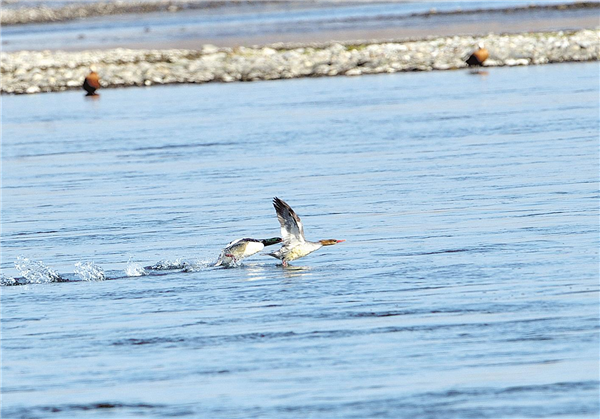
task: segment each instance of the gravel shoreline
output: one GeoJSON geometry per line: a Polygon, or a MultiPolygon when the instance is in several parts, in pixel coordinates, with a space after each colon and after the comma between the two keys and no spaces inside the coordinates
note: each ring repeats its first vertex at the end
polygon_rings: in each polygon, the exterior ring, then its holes
{"type": "Polygon", "coordinates": [[[485,67],[531,65],[566,62],[600,61],[600,29],[567,32],[553,32],[475,36],[438,37],[423,40],[355,43],[349,44],[273,45],[266,47],[219,48],[207,44],[200,50],[140,50],[120,49],[74,52],[53,51],[1,53],[1,94],[14,94],[54,92],[80,88],[92,65],[100,75],[102,88],[159,85],[163,84],[250,81],[346,75],[351,76],[409,71],[453,70],[467,67],[464,61],[478,42],[483,42],[490,53],[490,57],[485,63],[485,67]]]}

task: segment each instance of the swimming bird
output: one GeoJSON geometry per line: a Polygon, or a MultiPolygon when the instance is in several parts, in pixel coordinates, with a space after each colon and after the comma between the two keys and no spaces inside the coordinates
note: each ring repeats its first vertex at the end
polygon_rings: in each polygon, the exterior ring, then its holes
{"type": "Polygon", "coordinates": [[[273,237],[275,238],[264,239],[242,238],[234,240],[227,245],[222,251],[217,262],[214,266],[224,266],[228,267],[236,264],[243,259],[252,255],[262,250],[266,246],[267,246],[282,242],[281,237],[273,237]]]}
{"type": "Polygon", "coordinates": [[[484,62],[489,56],[488,50],[484,46],[481,42],[477,44],[478,49],[471,54],[466,60],[469,67],[477,67],[482,66],[484,62]]]}
{"type": "Polygon", "coordinates": [[[100,88],[99,77],[97,73],[92,68],[90,73],[86,76],[82,86],[83,89],[87,92],[86,96],[97,96],[96,90],[100,88]]]}
{"type": "Polygon", "coordinates": [[[280,259],[282,262],[283,266],[288,266],[288,262],[301,258],[319,249],[324,246],[334,245],[345,241],[345,240],[328,239],[315,242],[307,241],[304,235],[303,226],[300,218],[287,203],[275,196],[273,202],[281,228],[281,233],[283,240],[282,247],[278,250],[267,255],[280,259]]]}

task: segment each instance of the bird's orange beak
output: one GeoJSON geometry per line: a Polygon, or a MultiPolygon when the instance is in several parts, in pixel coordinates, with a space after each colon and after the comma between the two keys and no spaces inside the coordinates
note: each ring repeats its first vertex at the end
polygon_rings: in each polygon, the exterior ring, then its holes
{"type": "Polygon", "coordinates": [[[345,240],[337,240],[336,239],[337,243],[345,242],[345,240]]]}

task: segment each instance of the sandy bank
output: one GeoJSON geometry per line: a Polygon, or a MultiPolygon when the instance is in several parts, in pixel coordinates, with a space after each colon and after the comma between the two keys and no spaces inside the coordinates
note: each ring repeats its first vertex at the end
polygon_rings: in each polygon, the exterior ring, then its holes
{"type": "Polygon", "coordinates": [[[158,84],[250,81],[345,75],[349,76],[406,71],[450,70],[467,67],[463,59],[470,54],[477,42],[483,42],[491,54],[485,65],[489,67],[500,66],[532,65],[563,62],[593,61],[600,59],[599,29],[568,32],[552,32],[496,35],[492,34],[483,37],[463,36],[443,37],[414,41],[357,44],[283,45],[255,48],[241,47],[233,49],[206,45],[202,50],[138,50],[120,49],[74,52],[50,51],[37,52],[25,51],[1,54],[2,93],[12,94],[50,92],[79,88],[91,65],[95,66],[101,78],[102,87],[148,86],[158,84]]]}

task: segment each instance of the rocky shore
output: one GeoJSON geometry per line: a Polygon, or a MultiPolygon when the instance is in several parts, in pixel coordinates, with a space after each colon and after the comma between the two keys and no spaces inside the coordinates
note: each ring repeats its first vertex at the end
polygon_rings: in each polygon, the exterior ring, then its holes
{"type": "Polygon", "coordinates": [[[1,94],[14,94],[52,92],[79,88],[93,65],[100,76],[102,87],[148,86],[158,84],[250,81],[346,75],[351,76],[366,74],[459,69],[466,67],[464,60],[480,41],[490,51],[490,57],[485,63],[486,67],[530,65],[567,62],[596,61],[600,59],[600,29],[569,32],[553,32],[497,35],[493,34],[479,37],[467,36],[443,37],[409,41],[370,42],[346,44],[337,43],[302,45],[273,45],[265,47],[218,48],[207,44],[200,50],[140,50],[118,49],[95,51],[71,52],[54,51],[1,53],[1,94]]]}

